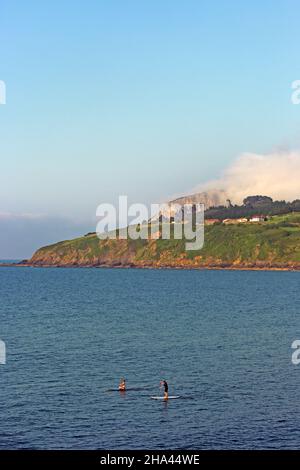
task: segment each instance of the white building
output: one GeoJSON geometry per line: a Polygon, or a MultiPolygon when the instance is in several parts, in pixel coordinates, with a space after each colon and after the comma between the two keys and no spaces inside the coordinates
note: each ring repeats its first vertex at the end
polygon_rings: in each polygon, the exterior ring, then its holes
{"type": "Polygon", "coordinates": [[[262,215],[255,215],[250,218],[250,222],[264,222],[266,219],[266,217],[262,215]]]}

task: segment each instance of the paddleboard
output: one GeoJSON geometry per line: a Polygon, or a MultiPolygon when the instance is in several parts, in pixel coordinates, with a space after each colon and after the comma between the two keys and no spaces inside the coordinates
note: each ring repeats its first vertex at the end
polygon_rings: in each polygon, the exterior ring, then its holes
{"type": "Polygon", "coordinates": [[[136,387],[126,388],[125,390],[121,390],[117,388],[115,389],[108,389],[105,391],[110,392],[117,392],[138,391],[149,390],[153,387],[148,387],[144,386],[146,387],[136,387]]]}
{"type": "Polygon", "coordinates": [[[163,398],[165,397],[159,396],[152,396],[149,398],[156,400],[162,400],[167,401],[171,399],[178,399],[182,397],[179,396],[169,396],[168,399],[163,398]]]}

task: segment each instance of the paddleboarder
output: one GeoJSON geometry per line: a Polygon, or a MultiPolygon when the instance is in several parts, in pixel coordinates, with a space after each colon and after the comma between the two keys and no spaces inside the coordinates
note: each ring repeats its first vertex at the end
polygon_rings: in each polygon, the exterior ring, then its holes
{"type": "Polygon", "coordinates": [[[169,397],[168,392],[168,384],[166,380],[164,380],[160,382],[160,387],[164,387],[164,400],[168,400],[169,397]]]}
{"type": "Polygon", "coordinates": [[[126,391],[126,382],[125,378],[123,378],[120,380],[119,387],[119,391],[126,391]]]}

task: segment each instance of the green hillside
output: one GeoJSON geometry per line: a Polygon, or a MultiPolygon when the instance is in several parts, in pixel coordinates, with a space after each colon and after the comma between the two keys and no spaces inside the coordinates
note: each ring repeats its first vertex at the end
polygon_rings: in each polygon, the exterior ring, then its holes
{"type": "Polygon", "coordinates": [[[292,213],[285,215],[271,217],[270,221],[259,223],[244,223],[233,225],[216,224],[205,227],[205,241],[203,249],[198,251],[185,251],[185,240],[99,240],[95,234],[91,234],[69,241],[64,241],[39,249],[28,262],[28,264],[38,266],[106,266],[151,267],[192,267],[247,268],[300,269],[300,213],[292,213]]]}

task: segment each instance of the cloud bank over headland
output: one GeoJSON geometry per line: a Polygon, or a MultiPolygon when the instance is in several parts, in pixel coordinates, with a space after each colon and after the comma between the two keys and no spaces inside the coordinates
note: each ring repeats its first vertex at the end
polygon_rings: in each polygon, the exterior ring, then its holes
{"type": "Polygon", "coordinates": [[[237,158],[223,173],[221,178],[210,181],[198,188],[201,192],[213,189],[225,190],[227,196],[235,203],[241,203],[244,198],[250,195],[266,195],[271,197],[275,200],[282,200],[291,201],[296,199],[300,199],[300,151],[292,151],[288,152],[276,152],[264,155],[262,154],[246,153],[237,158]]]}

